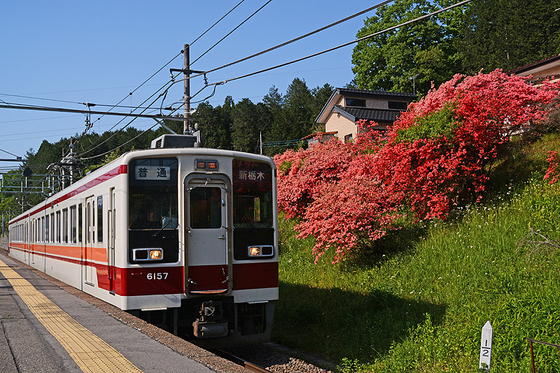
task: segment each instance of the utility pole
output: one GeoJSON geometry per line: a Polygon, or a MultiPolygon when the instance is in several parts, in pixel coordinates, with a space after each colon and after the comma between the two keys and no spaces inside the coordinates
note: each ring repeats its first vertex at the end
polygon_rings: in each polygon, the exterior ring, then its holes
{"type": "Polygon", "coordinates": [[[189,44],[184,44],[184,66],[183,70],[184,76],[184,124],[183,134],[187,134],[190,129],[190,113],[191,109],[190,102],[190,55],[189,47],[190,48],[189,44]]]}
{"type": "Polygon", "coordinates": [[[184,118],[183,122],[184,126],[183,134],[192,134],[193,129],[190,124],[190,117],[191,111],[190,98],[191,100],[190,91],[190,77],[191,73],[201,74],[205,73],[202,71],[190,70],[190,59],[189,44],[185,44],[183,52],[184,54],[184,65],[183,69],[170,69],[170,73],[177,72],[182,72],[184,76],[184,118]]]}

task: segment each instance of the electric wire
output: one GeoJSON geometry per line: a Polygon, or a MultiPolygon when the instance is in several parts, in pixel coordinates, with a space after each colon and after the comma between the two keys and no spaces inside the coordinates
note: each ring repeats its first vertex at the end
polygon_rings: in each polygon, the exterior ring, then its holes
{"type": "MultiPolygon", "coordinates": [[[[116,107],[133,94],[150,80],[156,75],[160,72],[178,57],[183,54],[184,50],[182,50],[164,65],[149,77],[136,88],[127,95],[116,104],[107,111],[110,111],[116,107]]],[[[118,122],[117,122],[109,131],[116,127],[122,120],[118,122]]],[[[103,116],[103,115],[96,120],[97,121],[92,122],[92,124],[100,120],[103,116]]]]}
{"type": "MultiPolygon", "coordinates": [[[[219,82],[207,84],[203,89],[209,86],[214,86],[214,92],[217,85],[221,85],[226,83],[255,75],[292,64],[298,62],[327,53],[378,35],[426,18],[469,2],[472,0],[465,0],[461,2],[447,7],[431,13],[389,28],[323,51],[264,69],[240,76],[224,80],[219,82]]],[[[205,72],[206,73],[216,71],[247,60],[287,45],[333,26],[341,23],[392,1],[393,0],[389,0],[372,7],[329,25],[281,44],[258,53],[205,72]]],[[[133,118],[129,123],[114,134],[110,138],[80,154],[81,155],[87,154],[104,143],[131,124],[137,118],[133,118]]],[[[143,85],[175,59],[179,54],[170,61],[145,81],[137,88],[127,96],[129,96],[143,85]]],[[[141,105],[146,102],[169,83],[168,82],[148,98],[141,105]]],[[[158,124],[157,123],[133,139],[120,146],[127,144],[158,124]]],[[[268,4],[270,0],[243,22],[246,21],[268,4]]],[[[92,159],[107,154],[108,152],[99,155],[82,159],[92,159]]],[[[126,96],[114,106],[115,107],[125,100],[126,96]]],[[[209,51],[225,38],[225,37],[208,50],[205,54],[209,51]]],[[[204,74],[198,74],[189,78],[193,78],[204,74]]],[[[110,129],[112,130],[118,123],[110,129]]],[[[236,29],[243,24],[242,22],[236,29]]],[[[158,98],[163,95],[163,92],[158,98]]],[[[203,56],[201,55],[197,60],[203,56]]],[[[201,89],[197,94],[202,91],[201,89]]]]}
{"type": "Polygon", "coordinates": [[[192,45],[201,38],[214,27],[220,22],[234,10],[242,3],[246,0],[242,0],[229,11],[211,26],[199,36],[192,42],[189,44],[192,45]]]}
{"type": "Polygon", "coordinates": [[[160,123],[156,123],[150,127],[139,134],[133,138],[118,146],[114,148],[113,149],[97,155],[89,157],[82,157],[81,160],[88,160],[98,158],[102,156],[106,155],[120,148],[121,147],[126,145],[143,135],[156,126],[160,123]]]}
{"type": "Polygon", "coordinates": [[[431,13],[418,17],[414,19],[388,28],[363,37],[354,40],[328,49],[303,57],[277,65],[250,73],[233,78],[228,79],[213,83],[209,83],[208,86],[213,85],[222,85],[232,81],[238,80],[283,67],[299,62],[339,49],[390,31],[433,16],[440,13],[468,3],[473,0],[465,0],[431,13]]]}
{"type": "MultiPolygon", "coordinates": [[[[116,131],[109,137],[100,143],[93,143],[94,146],[87,150],[80,153],[78,156],[79,157],[89,153],[111,139],[135,121],[138,117],[135,117],[124,126],[117,131],[116,131]]],[[[160,91],[168,85],[167,89],[156,98],[148,107],[152,104],[156,102],[174,83],[174,79],[172,79],[166,83],[140,104],[141,106],[154,96],[160,91]]],[[[123,117],[117,124],[121,123],[124,119],[123,117]]],[[[140,112],[140,114],[145,113],[145,109],[140,112]]],[[[110,131],[117,125],[115,125],[108,131],[110,131]]]]}
{"type": "Polygon", "coordinates": [[[387,4],[395,0],[386,0],[376,5],[354,14],[335,22],[300,36],[270,48],[254,54],[232,62],[206,71],[202,74],[194,75],[191,78],[217,71],[231,66],[245,61],[275,50],[293,43],[335,26],[352,19],[371,11],[379,7],[387,4]]]}
{"type": "Polygon", "coordinates": [[[1,151],[5,153],[16,157],[16,158],[20,156],[18,156],[8,151],[1,149],[0,150],[1,151]]]}
{"type": "MultiPolygon", "coordinates": [[[[80,102],[70,101],[66,100],[54,99],[35,97],[23,95],[10,94],[4,93],[0,93],[0,96],[6,96],[13,97],[30,99],[57,102],[67,103],[76,104],[83,104],[80,102]]],[[[1,100],[4,102],[6,101],[1,100]]]]}
{"type": "Polygon", "coordinates": [[[264,8],[265,6],[269,4],[272,0],[268,0],[267,2],[254,12],[242,22],[212,46],[203,53],[196,59],[190,64],[192,64],[196,63],[202,57],[209,52],[216,46],[229,36],[245,23],[264,8]]]}

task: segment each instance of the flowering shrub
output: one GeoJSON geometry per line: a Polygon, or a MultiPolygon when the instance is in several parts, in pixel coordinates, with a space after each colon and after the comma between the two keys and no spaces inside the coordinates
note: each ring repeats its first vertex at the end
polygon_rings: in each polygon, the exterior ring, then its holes
{"type": "MultiPolygon", "coordinates": [[[[547,111],[543,107],[557,96],[559,86],[547,83],[538,88],[528,85],[525,78],[507,75],[498,70],[488,74],[481,74],[467,77],[460,75],[432,90],[420,102],[411,104],[382,139],[369,129],[366,122],[359,123],[359,134],[354,144],[344,144],[335,140],[313,146],[306,150],[289,151],[274,158],[279,169],[278,205],[289,215],[303,218],[297,227],[302,237],[313,235],[317,241],[313,251],[317,258],[330,249],[336,250],[335,263],[343,259],[347,253],[358,247],[381,237],[393,226],[404,206],[408,207],[418,220],[438,218],[445,219],[450,209],[466,198],[481,198],[487,179],[483,168],[497,156],[497,147],[508,140],[511,133],[545,118],[547,111]]],[[[550,156],[549,177],[558,178],[558,155],[550,156]]]]}
{"type": "Polygon", "coordinates": [[[298,151],[288,150],[283,154],[274,157],[279,171],[278,196],[278,203],[280,208],[285,211],[288,217],[303,216],[306,208],[321,192],[322,187],[326,184],[336,183],[339,179],[341,174],[348,166],[352,159],[350,146],[334,139],[326,143],[318,144],[305,150],[300,148],[298,151]]]}
{"type": "Polygon", "coordinates": [[[552,184],[558,182],[560,175],[560,154],[556,151],[549,151],[549,155],[547,159],[549,166],[545,175],[543,179],[550,179],[549,183],[552,184]]]}

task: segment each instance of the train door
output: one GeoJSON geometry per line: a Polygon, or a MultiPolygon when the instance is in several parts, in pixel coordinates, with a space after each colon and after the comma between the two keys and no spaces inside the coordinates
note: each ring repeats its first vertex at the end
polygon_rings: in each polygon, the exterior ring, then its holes
{"type": "Polygon", "coordinates": [[[187,293],[191,295],[202,294],[222,294],[228,292],[230,285],[229,277],[228,232],[228,190],[230,190],[230,182],[225,177],[217,176],[190,176],[186,182],[186,231],[187,239],[186,260],[187,264],[186,283],[187,293]]]}
{"type": "Polygon", "coordinates": [[[107,255],[109,288],[110,292],[114,294],[115,267],[115,221],[116,217],[115,198],[115,188],[111,188],[109,195],[108,218],[108,227],[109,231],[107,255]]]}
{"type": "Polygon", "coordinates": [[[93,270],[94,266],[93,257],[93,245],[95,242],[95,236],[96,232],[95,225],[95,207],[96,205],[94,196],[86,198],[85,210],[85,215],[86,233],[84,249],[84,282],[88,284],[93,284],[93,270]]]}

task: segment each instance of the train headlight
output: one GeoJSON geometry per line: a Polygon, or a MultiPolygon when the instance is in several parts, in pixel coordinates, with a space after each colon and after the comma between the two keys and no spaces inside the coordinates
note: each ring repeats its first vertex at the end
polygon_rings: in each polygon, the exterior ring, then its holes
{"type": "Polygon", "coordinates": [[[163,248],[138,248],[133,250],[133,261],[159,261],[163,260],[163,248]]]}
{"type": "Polygon", "coordinates": [[[163,258],[163,250],[161,249],[153,249],[149,251],[149,256],[150,260],[162,260],[163,258]]]}
{"type": "Polygon", "coordinates": [[[260,256],[261,254],[261,248],[257,246],[251,246],[253,247],[249,247],[249,256],[260,256]]]}
{"type": "Polygon", "coordinates": [[[274,253],[273,246],[271,245],[251,245],[253,246],[248,246],[248,258],[253,258],[272,257],[274,253]]]}

